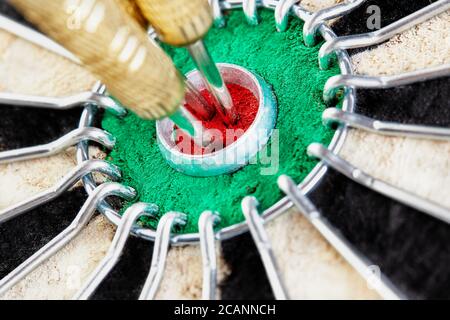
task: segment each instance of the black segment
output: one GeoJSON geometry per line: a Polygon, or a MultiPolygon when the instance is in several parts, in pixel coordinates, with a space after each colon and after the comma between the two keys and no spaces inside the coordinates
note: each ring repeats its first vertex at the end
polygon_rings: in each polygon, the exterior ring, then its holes
{"type": "MultiPolygon", "coordinates": [[[[450,254],[447,244],[450,239],[450,227],[444,223],[361,186],[330,169],[324,180],[311,196],[313,200],[327,218],[365,255],[375,264],[379,265],[384,273],[410,298],[449,299],[450,273],[448,269],[450,254]]],[[[434,125],[448,127],[450,123],[450,100],[449,77],[411,85],[383,90],[358,90],[356,112],[381,120],[412,124],[434,125]]],[[[377,3],[381,8],[383,27],[431,3],[433,1],[369,1],[364,5],[336,23],[333,28],[340,36],[373,31],[366,28],[367,17],[366,8],[377,3]]]]}
{"type": "Polygon", "coordinates": [[[0,109],[2,114],[0,118],[0,151],[14,149],[47,143],[55,140],[67,133],[77,128],[80,118],[81,112],[81,108],[65,111],[59,111],[44,109],[39,109],[15,107],[0,105],[0,109]]]}
{"type": "Polygon", "coordinates": [[[323,215],[327,217],[360,252],[370,259],[372,263],[379,266],[381,270],[402,292],[406,293],[408,298],[421,299],[450,299],[450,267],[450,226],[447,224],[372,191],[329,169],[324,178],[316,190],[312,192],[311,198],[323,215]]]}
{"type": "Polygon", "coordinates": [[[0,225],[0,279],[4,277],[24,261],[50,241],[68,226],[73,220],[87,198],[86,193],[83,188],[77,188],[72,191],[66,192],[61,196],[53,201],[21,215],[0,225]]]}
{"type": "Polygon", "coordinates": [[[398,122],[408,124],[417,124],[435,126],[450,127],[450,77],[434,80],[396,88],[379,90],[370,90],[358,89],[357,96],[356,112],[373,118],[378,120],[398,122]]]}
{"type": "Polygon", "coordinates": [[[149,272],[152,257],[153,247],[153,242],[141,239],[131,236],[128,240],[123,253],[119,262],[98,288],[92,298],[95,300],[136,300],[139,296],[149,272]]]}
{"type": "Polygon", "coordinates": [[[344,17],[333,24],[333,29],[338,36],[342,36],[370,32],[376,30],[368,29],[367,22],[371,15],[371,13],[367,13],[368,7],[375,5],[380,8],[380,23],[381,27],[384,27],[410,14],[415,12],[436,1],[437,0],[369,0],[359,7],[344,17]]]}
{"type": "Polygon", "coordinates": [[[274,297],[269,283],[260,256],[251,236],[248,232],[244,234],[229,240],[222,241],[222,251],[223,257],[231,271],[227,278],[220,284],[221,296],[222,300],[253,300],[258,299],[269,300],[273,300],[274,297]]]}
{"type": "Polygon", "coordinates": [[[31,26],[16,9],[9,4],[7,0],[0,0],[0,13],[7,16],[11,19],[24,24],[31,26]]]}

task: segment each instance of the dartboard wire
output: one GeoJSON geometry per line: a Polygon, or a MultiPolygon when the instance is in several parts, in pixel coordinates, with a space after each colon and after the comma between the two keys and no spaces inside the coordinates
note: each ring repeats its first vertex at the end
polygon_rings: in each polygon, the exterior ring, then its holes
{"type": "Polygon", "coordinates": [[[224,27],[226,23],[224,18],[222,14],[222,10],[220,4],[220,0],[208,0],[209,3],[211,7],[214,20],[214,26],[219,28],[224,27]]]}
{"type": "MultiPolygon", "coordinates": [[[[97,209],[112,223],[117,226],[121,223],[121,215],[113,208],[110,205],[106,200],[103,200],[98,203],[97,209]]],[[[81,115],[79,125],[80,129],[93,126],[94,119],[98,109],[95,105],[89,104],[85,106],[85,107],[81,115]]],[[[85,161],[91,158],[89,152],[89,145],[87,141],[82,141],[77,145],[76,158],[78,163],[85,161]]],[[[88,174],[83,176],[82,181],[84,187],[89,196],[97,188],[97,184],[92,174],[88,174]]],[[[98,81],[91,90],[100,94],[106,94],[106,86],[99,81],[98,81]]]]}
{"type": "MultiPolygon", "coordinates": [[[[340,231],[333,226],[328,221],[320,212],[307,196],[303,195],[297,187],[294,181],[289,176],[283,175],[278,178],[278,187],[286,194],[299,210],[299,211],[315,228],[335,249],[363,278],[367,279],[369,275],[373,273],[373,264],[360,253],[352,244],[347,241],[340,231]]],[[[407,298],[399,291],[382,272],[378,277],[372,277],[371,286],[375,288],[382,298],[392,300],[403,300],[407,298]]]]}
{"type": "Polygon", "coordinates": [[[439,0],[389,25],[376,31],[362,34],[339,37],[327,40],[322,46],[319,52],[319,64],[322,69],[328,69],[331,64],[334,52],[339,49],[343,50],[360,48],[364,47],[368,47],[379,44],[390,39],[396,35],[403,32],[440,14],[450,9],[450,0],[439,0]]]}
{"type": "Polygon", "coordinates": [[[0,224],[12,219],[57,198],[72,187],[81,180],[83,176],[97,172],[101,173],[108,177],[114,181],[121,179],[120,169],[116,166],[103,160],[86,160],[79,164],[63,177],[57,184],[50,188],[24,200],[20,202],[1,210],[0,211],[0,224]]]}
{"type": "Polygon", "coordinates": [[[130,232],[134,225],[139,222],[140,218],[144,216],[148,217],[155,218],[158,211],[158,209],[156,205],[145,203],[136,203],[126,210],[115,234],[107,253],[95,269],[89,276],[83,285],[73,297],[74,300],[87,300],[93,295],[97,288],[111,271],[118,262],[123,252],[125,246],[130,235],[130,232]]]}
{"type": "Polygon", "coordinates": [[[154,246],[150,269],[139,298],[139,300],[153,300],[155,297],[158,291],[164,274],[167,257],[170,245],[170,241],[173,227],[186,225],[187,219],[187,215],[179,212],[168,212],[159,220],[156,232],[157,234],[154,246]]]}
{"type": "MultiPolygon", "coordinates": [[[[81,92],[65,97],[58,97],[38,96],[34,95],[5,92],[0,92],[0,104],[11,105],[20,107],[41,108],[49,109],[64,110],[80,106],[86,104],[94,104],[99,107],[104,108],[119,116],[126,116],[126,110],[119,104],[110,97],[92,90],[93,91],[81,92]]],[[[76,64],[82,65],[81,61],[69,51],[51,39],[39,32],[12,20],[0,13],[0,29],[4,30],[12,34],[59,56],[63,57],[76,64]]]]}
{"type": "Polygon", "coordinates": [[[326,104],[332,104],[338,101],[338,97],[344,95],[347,87],[370,89],[385,89],[427,81],[450,76],[450,64],[445,64],[403,73],[394,75],[384,76],[348,75],[337,75],[328,79],[324,87],[323,98],[326,104]]]}
{"type": "Polygon", "coordinates": [[[99,202],[106,197],[111,196],[117,196],[129,201],[133,200],[136,196],[135,190],[122,184],[114,182],[108,182],[101,185],[90,195],[71,224],[43,247],[36,252],[12,271],[0,281],[0,296],[5,293],[21,280],[42,264],[53,256],[78,235],[91,220],[95,213],[99,202]]]}
{"type": "MultiPolygon", "coordinates": [[[[109,96],[99,92],[95,89],[87,92],[82,92],[66,97],[57,97],[39,96],[23,94],[0,92],[0,104],[13,105],[23,107],[31,107],[62,110],[68,109],[86,104],[93,104],[99,107],[104,108],[119,116],[125,116],[127,111],[118,103],[109,96]]],[[[53,53],[81,66],[81,61],[69,51],[56,42],[45,35],[39,32],[21,24],[1,14],[0,15],[0,28],[14,35],[48,51],[53,53]]],[[[95,88],[98,88],[100,84],[96,84],[95,88]]]]}
{"type": "Polygon", "coordinates": [[[23,107],[61,110],[65,110],[89,103],[94,104],[99,107],[107,109],[114,114],[120,116],[124,116],[126,113],[125,109],[110,97],[96,93],[97,92],[86,91],[88,92],[81,92],[70,96],[62,97],[49,97],[14,93],[0,92],[0,104],[23,107]]]}
{"type": "Polygon", "coordinates": [[[368,0],[350,0],[337,5],[314,12],[310,18],[304,22],[303,33],[303,37],[305,45],[309,47],[316,45],[316,38],[317,30],[321,22],[326,21],[346,15],[366,2],[368,0]]]}
{"type": "Polygon", "coordinates": [[[258,209],[259,204],[256,198],[248,196],[242,200],[242,211],[249,228],[250,233],[254,241],[262,261],[268,279],[274,295],[275,299],[280,300],[288,300],[289,296],[280,271],[270,240],[264,226],[264,221],[259,214],[258,209]]]}
{"type": "Polygon", "coordinates": [[[378,193],[404,204],[421,212],[444,222],[450,225],[450,209],[444,207],[436,203],[415,195],[409,192],[378,179],[366,173],[357,167],[351,164],[334,153],[321,144],[315,143],[309,145],[307,151],[309,156],[314,157],[326,163],[326,165],[334,169],[354,181],[378,193]]]}
{"type": "Polygon", "coordinates": [[[199,219],[198,226],[200,237],[200,247],[202,259],[203,274],[202,289],[202,300],[216,300],[217,274],[216,240],[214,233],[214,227],[220,223],[221,218],[218,212],[206,211],[201,214],[199,219]]]}
{"type": "Polygon", "coordinates": [[[442,141],[450,141],[450,129],[442,127],[404,124],[394,122],[382,121],[371,118],[360,114],[348,112],[334,107],[332,108],[327,108],[322,115],[323,124],[335,129],[336,125],[345,125],[350,128],[354,128],[380,135],[395,137],[404,137],[416,139],[420,139],[442,141]]]}
{"type": "Polygon", "coordinates": [[[75,129],[54,141],[46,144],[0,152],[0,165],[9,163],[29,160],[38,158],[47,157],[60,153],[68,148],[78,144],[79,142],[88,140],[96,142],[108,149],[112,149],[115,144],[115,138],[109,133],[101,129],[93,127],[88,127],[82,128],[75,129]]]}
{"type": "MultiPolygon", "coordinates": [[[[299,187],[304,195],[319,181],[326,171],[326,166],[322,160],[299,187]]],[[[286,209],[291,207],[292,203],[285,197],[261,216],[266,220],[272,219],[279,215],[286,209]]],[[[348,126],[344,126],[338,129],[329,148],[331,153],[337,153],[344,142],[348,126]]],[[[221,240],[226,239],[243,232],[247,230],[245,223],[226,228],[216,234],[217,239],[221,240]]],[[[348,54],[343,50],[337,49],[336,52],[341,69],[343,75],[352,73],[351,64],[348,54]]],[[[325,21],[318,21],[316,26],[311,26],[320,33],[327,43],[332,42],[336,37],[334,33],[325,23],[325,21]]],[[[92,119],[96,110],[96,106],[88,105],[85,109],[80,124],[80,128],[92,125],[92,119]]],[[[342,110],[352,112],[354,107],[354,99],[355,91],[353,86],[349,86],[344,101],[342,110]]],[[[171,240],[172,244],[183,244],[198,243],[198,234],[192,235],[173,236],[171,240]]],[[[103,211],[111,221],[117,225],[120,223],[120,216],[112,209],[106,205],[101,201],[98,205],[101,211],[103,211]]],[[[307,21],[313,14],[294,4],[286,14],[292,13],[303,20],[307,21]]],[[[78,160],[85,160],[89,158],[88,145],[86,142],[80,142],[77,154],[78,160]]],[[[156,238],[155,231],[135,228],[132,233],[139,236],[152,240],[156,238]]],[[[233,8],[242,5],[241,1],[223,1],[220,3],[223,8],[233,8]]],[[[268,8],[275,9],[279,3],[278,1],[263,1],[258,5],[268,8]]],[[[87,190],[91,184],[90,192],[87,193],[92,193],[92,188],[95,184],[90,174],[83,178],[87,190]]],[[[322,13],[322,17],[334,18],[340,15],[333,13],[332,9],[328,8],[326,14],[322,13]]],[[[96,92],[104,93],[104,86],[98,84],[96,92]]],[[[441,0],[440,4],[449,2],[441,0]]],[[[49,43],[43,43],[44,48],[49,43]]],[[[348,5],[355,5],[351,1],[348,5]]],[[[341,6],[338,10],[344,11],[341,6]]],[[[50,50],[55,52],[54,48],[50,50]]],[[[256,14],[255,10],[252,14],[256,14]]]]}

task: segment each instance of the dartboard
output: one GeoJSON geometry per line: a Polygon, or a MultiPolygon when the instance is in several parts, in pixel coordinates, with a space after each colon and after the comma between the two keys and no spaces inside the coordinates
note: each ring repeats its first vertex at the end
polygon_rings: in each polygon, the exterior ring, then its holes
{"type": "MultiPolygon", "coordinates": [[[[259,101],[266,99],[278,109],[267,117],[275,128],[259,153],[259,163],[244,163],[226,173],[200,178],[169,162],[157,137],[164,122],[147,121],[117,105],[98,80],[64,48],[52,41],[35,23],[6,0],[0,1],[0,298],[4,299],[69,299],[75,296],[93,299],[138,299],[146,289],[154,299],[398,299],[450,299],[450,248],[450,160],[450,0],[398,0],[209,1],[216,22],[204,40],[215,61],[224,66],[236,65],[247,69],[272,93],[260,92],[259,101]]],[[[185,49],[159,43],[158,28],[148,30],[151,41],[157,42],[181,72],[188,75],[196,67],[185,49]]],[[[246,98],[245,83],[228,87],[236,104],[244,109],[240,119],[249,131],[260,114],[246,98]]]]}

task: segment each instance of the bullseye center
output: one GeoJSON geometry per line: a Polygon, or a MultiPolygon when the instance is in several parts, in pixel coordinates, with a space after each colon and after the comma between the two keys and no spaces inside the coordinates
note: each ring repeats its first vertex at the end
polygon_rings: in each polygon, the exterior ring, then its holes
{"type": "MultiPolygon", "coordinates": [[[[217,151],[218,146],[225,147],[236,141],[244,134],[255,120],[259,107],[259,101],[250,90],[237,84],[229,83],[227,86],[231,96],[238,115],[238,119],[236,123],[228,125],[224,122],[220,114],[216,113],[212,119],[202,121],[203,126],[207,129],[212,137],[215,148],[214,151],[217,151]]],[[[209,153],[214,150],[209,148],[205,148],[197,145],[190,136],[183,131],[175,129],[175,144],[179,151],[186,154],[194,155],[203,155],[209,153]]],[[[207,103],[212,105],[214,101],[212,96],[208,90],[204,89],[199,92],[205,99],[207,103]]],[[[186,108],[194,113],[196,112],[189,104],[185,104],[186,108]]]]}
{"type": "MultiPolygon", "coordinates": [[[[218,67],[228,88],[232,91],[231,95],[234,100],[237,113],[240,117],[234,125],[226,126],[218,114],[210,121],[206,121],[202,139],[210,142],[205,151],[192,143],[186,135],[182,134],[183,140],[178,133],[173,122],[167,118],[157,122],[157,138],[162,155],[170,166],[176,170],[185,174],[198,177],[206,177],[232,173],[247,165],[268,142],[275,126],[277,111],[277,103],[270,86],[260,77],[248,70],[238,65],[223,63],[219,63],[218,67]],[[181,152],[180,144],[185,141],[181,152]],[[225,137],[225,144],[221,141],[225,137]]],[[[206,92],[206,88],[199,71],[195,70],[187,74],[187,78],[198,91],[203,92],[205,99],[212,99],[206,92]]]]}

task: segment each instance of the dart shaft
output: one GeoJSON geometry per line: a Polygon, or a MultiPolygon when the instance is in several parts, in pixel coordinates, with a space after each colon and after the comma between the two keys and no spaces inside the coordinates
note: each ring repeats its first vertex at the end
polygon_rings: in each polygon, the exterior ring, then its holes
{"type": "MultiPolygon", "coordinates": [[[[185,101],[191,108],[197,118],[203,120],[207,121],[212,119],[215,114],[215,108],[209,105],[207,101],[203,97],[200,93],[188,80],[184,75],[182,75],[185,86],[185,101]]],[[[128,0],[124,3],[134,2],[135,6],[126,7],[128,13],[134,18],[140,20],[145,20],[145,24],[142,25],[146,30],[148,37],[149,42],[153,45],[159,47],[158,43],[148,33],[148,23],[142,15],[134,0],[128,0]]]]}
{"type": "Polygon", "coordinates": [[[148,19],[159,35],[162,41],[171,45],[180,46],[187,46],[190,53],[198,69],[202,74],[207,87],[215,101],[215,107],[225,121],[229,123],[234,123],[237,119],[237,115],[229,92],[218,69],[201,39],[204,37],[211,26],[213,21],[211,9],[207,0],[136,0],[144,16],[148,19]]]}
{"type": "Polygon", "coordinates": [[[190,106],[192,110],[196,117],[202,120],[206,121],[210,120],[214,117],[215,113],[215,109],[210,105],[208,103],[202,95],[188,79],[185,76],[184,78],[186,89],[185,100],[186,104],[190,106]]]}
{"type": "Polygon", "coordinates": [[[230,94],[228,90],[217,66],[212,59],[202,40],[198,40],[197,42],[188,46],[188,50],[194,61],[198,70],[202,74],[204,81],[215,100],[216,107],[222,116],[223,119],[228,123],[235,123],[237,120],[237,114],[230,94]]]}
{"type": "MultiPolygon", "coordinates": [[[[199,145],[206,146],[205,141],[208,140],[201,137],[201,133],[207,131],[199,120],[207,121],[212,119],[215,113],[215,109],[209,105],[201,94],[189,81],[185,76],[180,73],[185,86],[184,102],[191,108],[188,109],[181,105],[179,106],[184,110],[178,110],[170,117],[177,125],[180,128],[193,137],[194,141],[199,145]]],[[[160,48],[157,42],[153,39],[149,37],[148,41],[152,45],[160,48]]]]}

